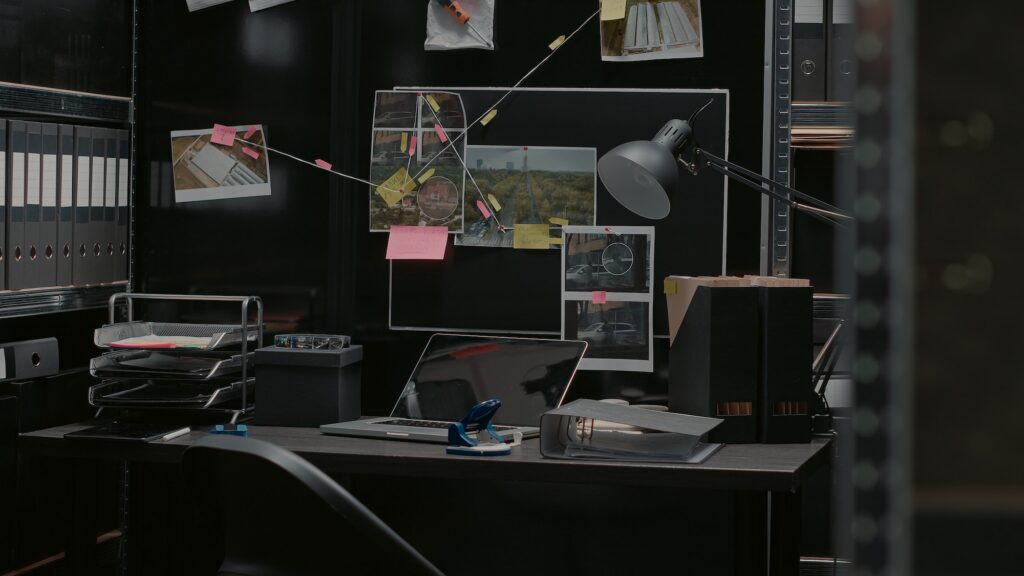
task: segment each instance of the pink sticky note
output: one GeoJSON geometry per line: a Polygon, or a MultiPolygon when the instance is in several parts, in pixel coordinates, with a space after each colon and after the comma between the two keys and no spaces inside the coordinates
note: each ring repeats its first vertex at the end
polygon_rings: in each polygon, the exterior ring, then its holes
{"type": "Polygon", "coordinates": [[[260,153],[246,146],[242,146],[242,152],[247,155],[254,159],[259,159],[260,153]]]}
{"type": "Polygon", "coordinates": [[[443,128],[440,124],[434,123],[434,129],[438,137],[442,143],[446,143],[448,139],[443,128]]]}
{"type": "Polygon", "coordinates": [[[447,242],[448,228],[443,226],[391,226],[386,256],[387,259],[438,260],[443,259],[447,242]]]}
{"type": "Polygon", "coordinates": [[[218,124],[214,124],[210,142],[226,146],[233,146],[236,133],[235,129],[231,127],[218,124]]]}
{"type": "Polygon", "coordinates": [[[416,148],[417,140],[417,136],[413,135],[410,140],[408,151],[410,157],[414,156],[416,148]]]}
{"type": "Polygon", "coordinates": [[[258,125],[251,125],[245,133],[244,135],[244,139],[249,140],[255,133],[258,129],[258,125]]]}
{"type": "Polygon", "coordinates": [[[592,291],[592,303],[597,304],[605,304],[607,301],[607,291],[592,291]]]}
{"type": "Polygon", "coordinates": [[[333,165],[321,159],[316,159],[315,164],[320,167],[327,170],[331,170],[332,166],[333,165]]]}
{"type": "Polygon", "coordinates": [[[485,219],[489,219],[492,215],[482,200],[477,200],[476,205],[484,217],[485,219]]]}

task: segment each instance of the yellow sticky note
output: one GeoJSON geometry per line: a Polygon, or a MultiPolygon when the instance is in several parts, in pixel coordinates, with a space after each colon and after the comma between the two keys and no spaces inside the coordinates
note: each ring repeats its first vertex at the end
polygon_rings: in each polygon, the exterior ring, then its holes
{"type": "Polygon", "coordinates": [[[377,193],[381,196],[389,207],[396,205],[408,193],[412,191],[416,188],[416,182],[411,180],[404,167],[400,167],[395,173],[385,181],[379,184],[376,189],[377,193]]]}
{"type": "Polygon", "coordinates": [[[513,247],[516,249],[548,249],[551,244],[550,228],[548,224],[522,224],[518,223],[514,225],[513,247]]]}
{"type": "Polygon", "coordinates": [[[677,282],[673,279],[667,277],[664,281],[664,294],[677,294],[677,282]]]}
{"type": "Polygon", "coordinates": [[[601,12],[600,21],[608,21],[617,20],[625,18],[626,12],[626,0],[602,0],[601,5],[601,12]]]}
{"type": "Polygon", "coordinates": [[[497,114],[497,109],[492,109],[484,115],[480,121],[481,125],[487,125],[497,114]]]}
{"type": "Polygon", "coordinates": [[[566,39],[566,35],[561,35],[551,43],[549,45],[549,49],[553,51],[559,47],[566,39]]]}
{"type": "Polygon", "coordinates": [[[487,197],[495,211],[499,211],[502,209],[501,205],[497,199],[494,195],[489,193],[487,197]]]}
{"type": "Polygon", "coordinates": [[[401,136],[401,140],[400,151],[404,153],[407,149],[408,145],[408,133],[402,132],[401,136]]]}
{"type": "Polygon", "coordinates": [[[562,245],[564,240],[560,237],[553,237],[551,238],[550,239],[550,244],[553,245],[562,245]]]}
{"type": "Polygon", "coordinates": [[[563,218],[553,217],[548,219],[551,224],[562,226],[569,226],[569,220],[563,218]]]}
{"type": "Polygon", "coordinates": [[[426,100],[435,113],[440,111],[440,106],[431,94],[426,94],[425,97],[426,100]]]}
{"type": "Polygon", "coordinates": [[[418,178],[418,183],[422,184],[431,177],[432,177],[435,172],[435,168],[430,168],[425,172],[418,178]]]}

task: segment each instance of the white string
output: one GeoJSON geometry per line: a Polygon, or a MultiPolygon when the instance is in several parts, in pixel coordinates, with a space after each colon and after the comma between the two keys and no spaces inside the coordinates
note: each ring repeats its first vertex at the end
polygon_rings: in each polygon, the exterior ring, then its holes
{"type": "Polygon", "coordinates": [[[270,152],[273,152],[297,161],[351,180],[377,187],[390,192],[399,192],[382,185],[375,184],[371,181],[362,179],[357,177],[342,173],[284,152],[262,144],[252,142],[236,137],[236,140],[252,146],[258,147],[270,152]]]}

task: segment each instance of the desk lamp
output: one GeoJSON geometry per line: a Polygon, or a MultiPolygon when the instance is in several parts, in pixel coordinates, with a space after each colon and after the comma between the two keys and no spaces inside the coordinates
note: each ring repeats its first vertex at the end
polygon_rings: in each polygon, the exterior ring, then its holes
{"type": "Polygon", "coordinates": [[[640,216],[651,219],[661,219],[667,216],[670,210],[668,191],[675,189],[678,178],[678,162],[692,175],[697,175],[703,168],[708,167],[829,224],[841,226],[854,218],[832,205],[753,172],[706,151],[699,145],[694,130],[695,119],[714,101],[709,101],[686,120],[670,119],[651,140],[629,142],[618,146],[602,156],[598,163],[598,173],[602,182],[615,199],[626,208],[640,216]],[[689,152],[689,159],[683,156],[689,152]]]}

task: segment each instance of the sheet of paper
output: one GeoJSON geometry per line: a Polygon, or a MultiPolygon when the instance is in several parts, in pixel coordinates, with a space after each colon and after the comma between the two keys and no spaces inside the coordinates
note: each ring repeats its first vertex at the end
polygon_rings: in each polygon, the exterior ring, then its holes
{"type": "Polygon", "coordinates": [[[601,7],[601,12],[600,21],[606,21],[617,20],[625,18],[626,14],[626,0],[602,0],[601,7]]]}
{"type": "Polygon", "coordinates": [[[412,191],[416,188],[416,182],[410,178],[404,167],[399,167],[397,171],[389,178],[377,186],[376,190],[380,196],[384,199],[388,206],[393,206],[399,202],[408,193],[412,191]]]}
{"type": "Polygon", "coordinates": [[[440,260],[444,258],[445,249],[447,244],[448,228],[443,226],[404,226],[392,225],[390,229],[386,258],[391,260],[398,259],[431,260],[440,260]]]}
{"type": "Polygon", "coordinates": [[[526,224],[516,223],[514,229],[513,248],[518,249],[549,249],[551,245],[552,241],[549,224],[526,224]]]}
{"type": "Polygon", "coordinates": [[[210,140],[215,144],[227,146],[233,146],[236,134],[236,130],[232,127],[218,124],[214,124],[212,134],[210,140]]]}

